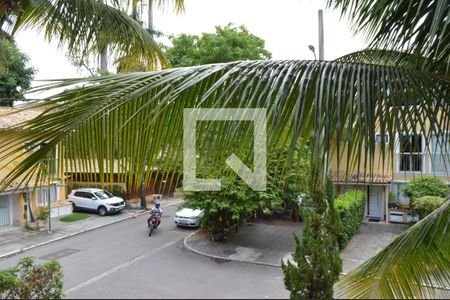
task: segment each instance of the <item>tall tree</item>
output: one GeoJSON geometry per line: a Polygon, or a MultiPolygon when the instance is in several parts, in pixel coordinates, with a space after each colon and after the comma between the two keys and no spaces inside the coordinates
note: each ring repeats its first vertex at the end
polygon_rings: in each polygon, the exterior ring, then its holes
{"type": "Polygon", "coordinates": [[[0,106],[13,106],[15,100],[26,100],[23,96],[23,91],[30,88],[33,77],[36,71],[28,65],[29,58],[18,49],[14,43],[14,42],[7,39],[0,38],[0,106]]]}
{"type": "Polygon", "coordinates": [[[4,4],[0,10],[0,27],[7,27],[7,32],[13,35],[23,29],[36,29],[45,33],[45,39],[49,41],[53,40],[58,41],[59,46],[67,46],[69,55],[81,60],[91,55],[99,56],[107,46],[111,57],[115,57],[114,65],[120,64],[123,70],[133,65],[138,61],[144,61],[147,70],[153,70],[170,65],[151,36],[140,24],[123,12],[101,0],[39,0],[35,1],[23,0],[14,0],[4,4]]]}
{"type": "Polygon", "coordinates": [[[270,59],[272,55],[269,51],[265,49],[265,44],[264,40],[250,33],[245,26],[241,26],[237,27],[229,23],[226,27],[216,26],[216,33],[204,33],[200,36],[184,34],[169,37],[173,47],[163,46],[164,51],[169,60],[174,67],[183,67],[215,63],[222,63],[243,60],[253,60],[270,59]]]}
{"type": "MultiPolygon", "coordinates": [[[[41,115],[16,127],[27,128],[24,137],[31,141],[45,140],[49,143],[22,161],[1,183],[2,188],[23,174],[25,180],[31,179],[34,174],[45,176],[45,169],[40,169],[40,163],[55,144],[64,143],[75,156],[86,160],[87,169],[99,169],[102,175],[112,175],[115,168],[99,166],[96,158],[108,153],[112,162],[119,152],[120,167],[125,174],[142,173],[146,167],[169,170],[180,161],[182,149],[183,110],[187,107],[216,107],[265,108],[267,112],[267,139],[269,151],[279,145],[290,145],[293,150],[297,142],[310,139],[317,158],[324,160],[333,149],[342,157],[344,150],[340,144],[343,128],[348,130],[346,148],[350,164],[370,169],[374,167],[376,130],[394,137],[398,132],[411,131],[411,124],[416,124],[417,130],[429,132],[424,137],[426,146],[433,135],[442,136],[446,146],[450,125],[450,81],[447,67],[450,55],[450,34],[447,27],[450,6],[447,1],[395,0],[329,0],[328,2],[354,19],[357,31],[367,30],[374,39],[373,46],[381,47],[349,55],[337,61],[245,61],[172,69],[157,72],[120,74],[96,78],[60,81],[39,90],[72,87],[30,107],[45,107],[41,115]],[[90,142],[90,147],[86,152],[71,146],[71,141],[81,137],[90,142]],[[163,153],[166,158],[162,165],[155,165],[163,153]],[[119,147],[115,153],[111,148],[116,143],[119,147]]],[[[350,284],[360,282],[357,271],[349,275],[344,295],[366,295],[368,291],[372,297],[412,295],[416,297],[437,296],[427,283],[434,282],[449,286],[450,265],[448,254],[449,205],[447,201],[439,210],[415,225],[388,249],[396,251],[382,252],[366,267],[364,285],[350,284]],[[410,266],[419,265],[417,269],[401,272],[408,261],[410,266]],[[428,247],[438,256],[424,253],[428,247]],[[412,260],[401,259],[409,256],[412,260]]],[[[220,122],[199,122],[197,129],[199,153],[207,153],[209,166],[199,165],[198,170],[214,170],[214,163],[226,161],[223,149],[231,149],[239,155],[253,143],[251,130],[239,130],[239,123],[218,132],[220,122]],[[221,139],[202,139],[209,132],[215,132],[221,139]],[[231,139],[237,133],[240,139],[231,139]]],[[[0,159],[8,159],[21,152],[22,136],[0,145],[0,159]]],[[[381,147],[384,160],[395,154],[395,142],[381,147]]],[[[138,183],[139,179],[128,176],[129,180],[138,183]]]]}

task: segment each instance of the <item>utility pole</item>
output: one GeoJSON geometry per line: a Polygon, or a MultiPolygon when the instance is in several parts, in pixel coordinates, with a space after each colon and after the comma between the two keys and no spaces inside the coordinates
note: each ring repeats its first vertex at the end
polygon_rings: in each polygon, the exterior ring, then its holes
{"type": "Polygon", "coordinates": [[[47,187],[48,213],[48,232],[51,233],[51,200],[50,181],[50,158],[50,154],[48,154],[47,163],[47,187]]]}
{"type": "Polygon", "coordinates": [[[323,61],[324,59],[324,35],[323,16],[323,11],[321,8],[318,12],[318,34],[319,52],[319,60],[323,61]]]}
{"type": "Polygon", "coordinates": [[[153,37],[154,26],[153,25],[153,0],[148,0],[148,26],[147,24],[149,31],[150,35],[153,37]]]}

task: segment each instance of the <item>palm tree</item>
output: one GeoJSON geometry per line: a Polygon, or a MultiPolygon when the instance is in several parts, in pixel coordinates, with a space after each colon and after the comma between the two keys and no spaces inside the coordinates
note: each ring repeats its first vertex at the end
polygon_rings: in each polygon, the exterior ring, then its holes
{"type": "Polygon", "coordinates": [[[155,70],[162,67],[169,67],[169,63],[151,36],[141,25],[126,14],[100,0],[19,0],[0,1],[0,27],[13,35],[21,29],[34,29],[45,32],[45,38],[49,41],[53,40],[58,41],[59,46],[66,46],[70,55],[80,60],[91,54],[100,54],[107,46],[115,58],[121,58],[120,63],[124,68],[132,66],[138,61],[145,61],[148,70],[155,70]]]}
{"type": "MultiPolygon", "coordinates": [[[[40,163],[56,144],[63,144],[67,149],[69,165],[78,161],[85,172],[98,167],[104,181],[113,180],[113,163],[117,161],[124,180],[139,184],[139,179],[132,174],[143,174],[147,168],[156,168],[174,185],[173,171],[182,159],[183,108],[205,107],[210,108],[265,108],[267,115],[267,140],[269,151],[279,145],[290,145],[293,150],[298,141],[310,140],[315,157],[321,157],[326,166],[330,152],[344,153],[340,146],[343,128],[348,131],[348,154],[352,165],[373,169],[376,130],[394,137],[397,132],[419,130],[429,132],[425,137],[427,146],[432,135],[442,135],[446,145],[450,126],[450,80],[448,72],[450,34],[447,28],[450,5],[444,0],[425,1],[417,0],[328,0],[328,4],[353,19],[355,31],[366,31],[372,42],[369,49],[346,56],[336,61],[245,61],[165,70],[156,72],[120,74],[96,78],[56,81],[35,91],[65,89],[32,106],[42,108],[43,112],[37,118],[10,129],[27,129],[21,138],[10,135],[9,143],[0,145],[0,160],[9,161],[22,154],[22,138],[36,143],[45,139],[48,143],[21,162],[1,183],[3,188],[18,177],[25,181],[37,174],[45,178],[45,171],[40,163]],[[111,164],[103,165],[98,158],[106,158],[111,164]]],[[[436,296],[435,289],[428,288],[430,283],[449,286],[450,266],[448,252],[449,205],[447,201],[438,211],[414,226],[378,255],[344,279],[345,287],[338,290],[339,296],[402,297],[436,296]]],[[[197,127],[199,172],[209,173],[217,178],[218,173],[228,171],[218,167],[232,152],[240,155],[242,159],[250,157],[253,140],[251,127],[228,122],[198,122],[197,127]]],[[[382,148],[383,160],[394,153],[394,142],[382,148]]],[[[152,172],[146,172],[146,182],[152,172]]],[[[9,130],[0,133],[9,136],[9,130]]]]}
{"type": "MultiPolygon", "coordinates": [[[[143,6],[146,5],[148,10],[148,24],[147,31],[153,39],[154,34],[153,21],[153,9],[154,5],[161,10],[165,9],[168,5],[172,6],[176,14],[184,11],[184,0],[146,0],[148,1],[140,0],[113,0],[112,5],[125,13],[131,12],[130,13],[131,18],[141,24],[143,23],[143,6]],[[138,13],[140,10],[140,16],[138,13]]],[[[131,65],[127,63],[129,57],[123,57],[119,60],[118,71],[136,71],[136,69],[143,70],[152,70],[152,65],[149,66],[145,60],[141,61],[135,61],[135,63],[131,65]],[[125,60],[125,64],[119,63],[125,60]]],[[[103,51],[101,51],[101,60],[102,64],[101,68],[105,71],[107,71],[107,47],[104,47],[103,51]]],[[[135,54],[131,54],[132,57],[135,54]]]]}

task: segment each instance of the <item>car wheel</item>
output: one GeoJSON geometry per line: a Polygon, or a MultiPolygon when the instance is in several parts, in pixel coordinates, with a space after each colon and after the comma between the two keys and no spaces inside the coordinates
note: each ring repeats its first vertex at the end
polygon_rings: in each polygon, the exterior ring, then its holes
{"type": "Polygon", "coordinates": [[[106,208],[104,206],[100,206],[98,209],[98,212],[100,216],[105,216],[107,212],[106,208]]]}
{"type": "Polygon", "coordinates": [[[72,212],[76,212],[78,210],[77,206],[73,203],[72,204],[72,212]]]}

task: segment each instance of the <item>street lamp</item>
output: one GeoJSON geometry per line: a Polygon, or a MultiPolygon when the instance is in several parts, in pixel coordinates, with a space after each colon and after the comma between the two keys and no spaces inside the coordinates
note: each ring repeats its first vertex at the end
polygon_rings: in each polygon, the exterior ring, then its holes
{"type": "Polygon", "coordinates": [[[308,45],[309,50],[314,54],[315,61],[316,60],[317,60],[316,54],[315,51],[315,47],[312,45],[308,45]]]}

